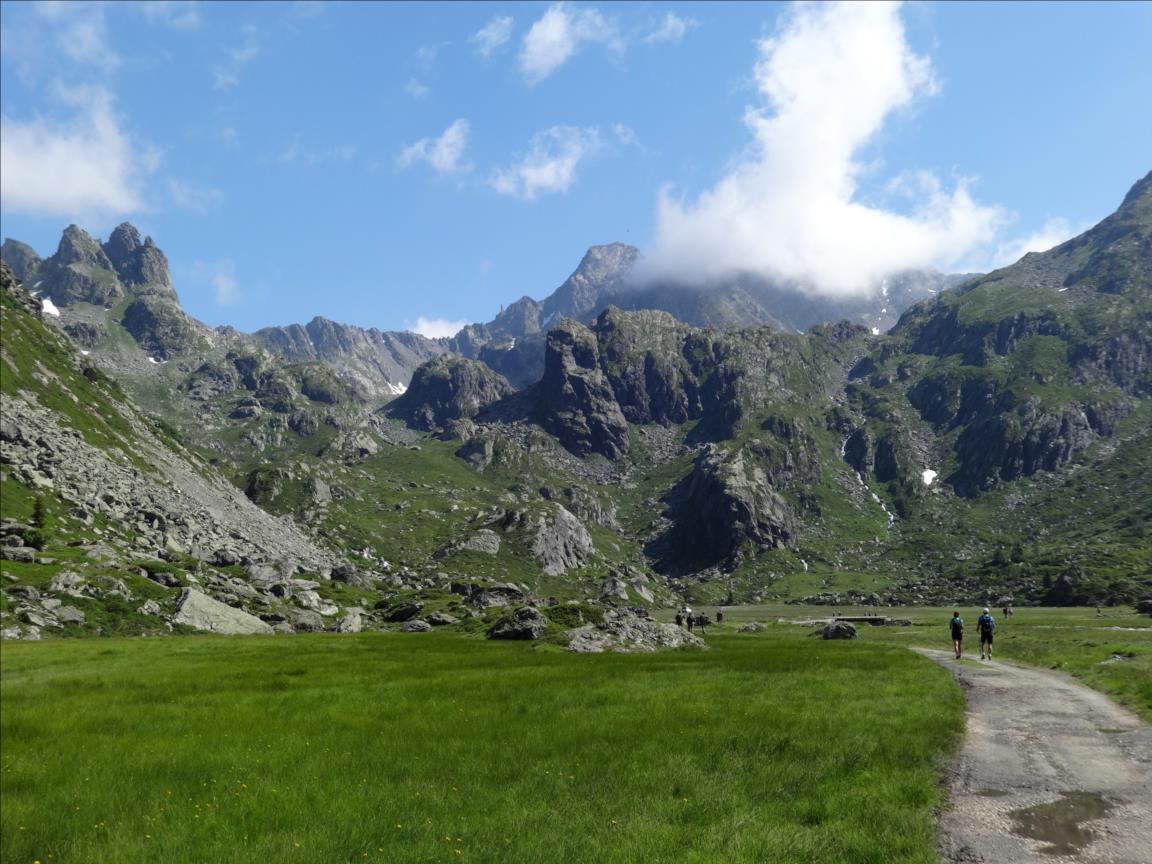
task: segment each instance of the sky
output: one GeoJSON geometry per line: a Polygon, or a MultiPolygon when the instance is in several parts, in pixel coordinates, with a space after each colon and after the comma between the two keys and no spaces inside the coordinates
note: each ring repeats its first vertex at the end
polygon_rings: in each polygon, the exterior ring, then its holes
{"type": "Polygon", "coordinates": [[[463,322],[487,320],[524,294],[541,300],[562,283],[591,245],[619,241],[641,248],[644,275],[703,281],[741,270],[799,278],[815,290],[839,295],[867,290],[887,272],[914,266],[968,272],[992,269],[1072,237],[1113,211],[1131,185],[1152,168],[1152,3],[581,3],[155,2],[0,2],[0,229],[47,256],[71,222],[104,239],[118,223],[129,220],[167,252],[181,303],[197,319],[248,331],[323,317],[364,326],[450,336],[463,322]]]}

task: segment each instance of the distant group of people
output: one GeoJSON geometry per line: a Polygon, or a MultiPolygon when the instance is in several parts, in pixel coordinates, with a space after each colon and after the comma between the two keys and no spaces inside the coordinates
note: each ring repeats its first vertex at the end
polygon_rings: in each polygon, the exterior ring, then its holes
{"type": "MultiPolygon", "coordinates": [[[[702,633],[706,632],[706,627],[713,623],[705,613],[694,613],[692,609],[686,606],[675,614],[675,625],[685,628],[692,633],[696,628],[702,633]]],[[[716,623],[722,623],[723,619],[723,615],[722,611],[717,611],[716,616],[716,623]]]]}
{"type": "MultiPolygon", "coordinates": [[[[989,608],[985,607],[982,613],[977,619],[976,624],[980,640],[980,660],[991,660],[996,622],[994,618],[990,613],[989,608]]],[[[955,611],[950,623],[950,628],[956,659],[961,659],[965,625],[959,611],[955,611]]],[[[1003,609],[1005,619],[1011,616],[1011,607],[1007,606],[1003,609]]]]}

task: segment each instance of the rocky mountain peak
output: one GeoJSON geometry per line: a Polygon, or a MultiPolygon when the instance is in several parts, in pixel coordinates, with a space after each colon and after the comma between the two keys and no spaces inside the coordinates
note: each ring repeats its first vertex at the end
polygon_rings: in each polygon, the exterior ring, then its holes
{"type": "Polygon", "coordinates": [[[131,223],[125,222],[116,227],[102,248],[119,277],[128,286],[147,286],[151,289],[150,293],[170,293],[172,288],[169,266],[165,255],[150,237],[141,238],[139,231],[131,223]]]}
{"type": "Polygon", "coordinates": [[[64,231],[54,257],[56,263],[62,266],[74,264],[85,264],[113,270],[111,262],[98,241],[77,225],[71,224],[64,231]]]}
{"type": "Polygon", "coordinates": [[[604,245],[593,246],[587,251],[576,270],[544,304],[545,315],[565,315],[581,319],[596,312],[603,298],[610,289],[625,278],[639,258],[639,250],[626,244],[612,243],[604,245]]]}
{"type": "Polygon", "coordinates": [[[20,282],[27,282],[43,260],[30,245],[6,237],[0,249],[0,258],[9,265],[15,276],[20,282]]]}
{"type": "Polygon", "coordinates": [[[111,234],[107,242],[103,244],[103,249],[115,267],[119,270],[130,261],[134,252],[142,244],[139,232],[131,223],[125,222],[116,227],[111,234]]]}

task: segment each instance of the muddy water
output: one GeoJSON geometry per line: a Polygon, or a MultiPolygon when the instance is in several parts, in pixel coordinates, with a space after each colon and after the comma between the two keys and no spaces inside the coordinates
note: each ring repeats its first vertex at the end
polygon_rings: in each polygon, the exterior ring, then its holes
{"type": "Polygon", "coordinates": [[[1008,814],[1013,820],[1013,833],[1049,844],[1037,850],[1044,854],[1063,856],[1074,854],[1096,839],[1096,832],[1084,827],[1083,823],[1105,817],[1112,811],[1112,805],[1099,794],[1081,791],[1061,792],[1061,798],[1057,801],[1013,811],[1008,814]]]}

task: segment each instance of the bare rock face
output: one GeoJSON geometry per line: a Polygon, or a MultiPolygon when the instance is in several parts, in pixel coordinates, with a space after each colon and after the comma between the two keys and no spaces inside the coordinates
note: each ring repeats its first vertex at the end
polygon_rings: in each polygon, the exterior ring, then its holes
{"type": "Polygon", "coordinates": [[[511,383],[480,361],[442,355],[423,364],[415,372],[406,392],[390,404],[388,413],[419,429],[430,430],[445,426],[452,421],[473,418],[484,408],[514,392],[511,383]]]}
{"type": "MultiPolygon", "coordinates": [[[[549,512],[537,517],[526,526],[532,535],[531,552],[547,575],[559,575],[584,564],[595,549],[593,542],[586,528],[575,516],[561,505],[553,503],[549,512]]],[[[522,519],[525,514],[519,514],[522,519]]]]}
{"type": "Polygon", "coordinates": [[[604,624],[591,624],[569,631],[567,635],[571,639],[568,650],[577,653],[602,653],[607,651],[627,653],[649,653],[661,650],[687,648],[704,648],[706,643],[700,638],[673,624],[663,624],[625,610],[613,611],[606,612],[604,624]]]}
{"type": "Polygon", "coordinates": [[[112,233],[102,249],[124,285],[137,289],[146,288],[151,292],[165,295],[172,299],[176,296],[172,286],[168,263],[166,257],[149,236],[141,240],[138,230],[129,223],[122,223],[112,233]]]}
{"type": "Polygon", "coordinates": [[[795,535],[794,519],[789,505],[772,484],[773,467],[760,458],[758,449],[751,445],[734,449],[709,444],[696,460],[693,471],[683,483],[672,509],[675,522],[665,560],[666,567],[678,559],[682,566],[701,568],[731,561],[746,541],[760,548],[777,548],[789,545],[795,535]]]}
{"type": "Polygon", "coordinates": [[[227,635],[252,634],[269,634],[273,632],[269,624],[243,611],[220,602],[194,589],[184,588],[178,600],[175,614],[172,618],[173,623],[182,624],[201,630],[227,635]]]}
{"type": "Polygon", "coordinates": [[[595,335],[587,328],[573,320],[563,319],[548,333],[545,357],[545,372],[536,390],[542,425],[559,439],[566,448],[577,455],[599,453],[610,459],[618,458],[628,451],[628,427],[610,384],[599,365],[599,351],[595,335]]]}

